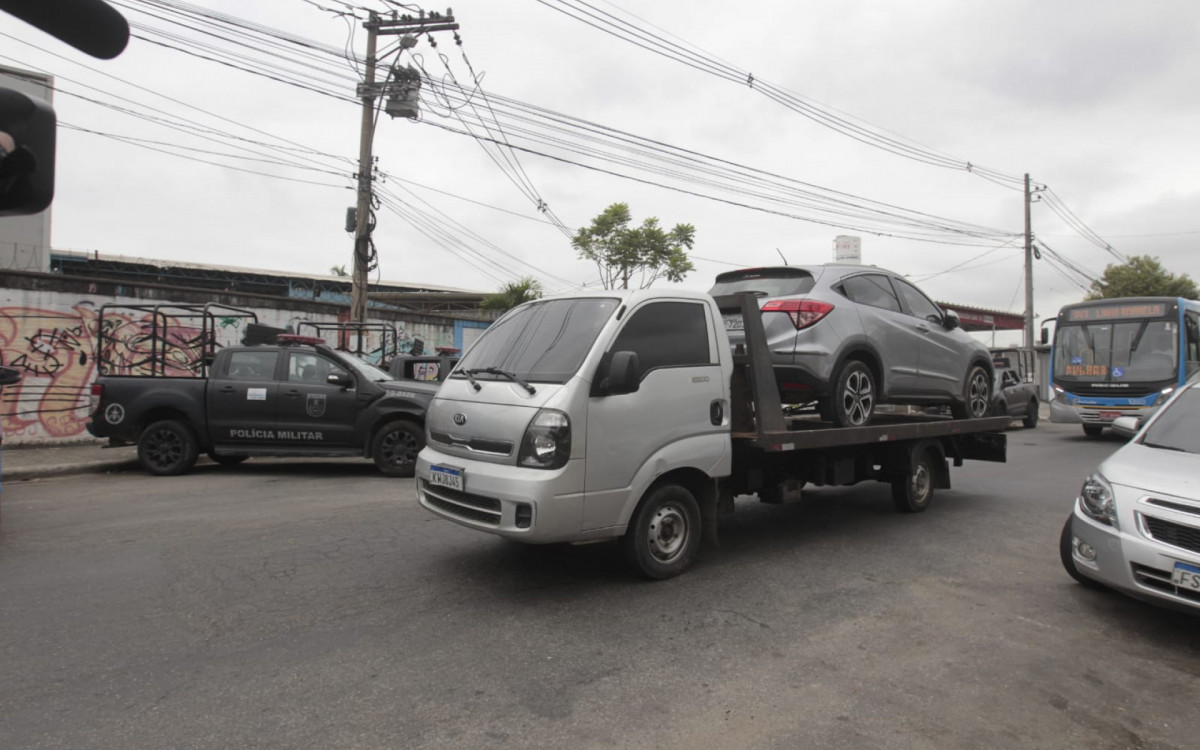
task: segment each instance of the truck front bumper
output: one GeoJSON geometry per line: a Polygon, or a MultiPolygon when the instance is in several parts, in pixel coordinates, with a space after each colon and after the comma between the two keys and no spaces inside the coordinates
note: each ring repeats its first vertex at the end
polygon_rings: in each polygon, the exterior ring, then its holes
{"type": "Polygon", "coordinates": [[[612,530],[583,531],[584,509],[584,460],[572,460],[559,470],[542,470],[468,460],[446,454],[428,446],[419,454],[416,470],[417,497],[421,505],[432,513],[469,528],[524,542],[537,544],[586,541],[613,536],[612,530]],[[461,491],[430,483],[431,465],[451,467],[462,471],[463,485],[461,491]]]}

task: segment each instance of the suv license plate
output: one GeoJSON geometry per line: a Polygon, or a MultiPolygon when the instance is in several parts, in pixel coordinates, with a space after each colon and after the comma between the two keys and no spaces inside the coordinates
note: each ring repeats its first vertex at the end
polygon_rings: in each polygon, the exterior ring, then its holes
{"type": "Polygon", "coordinates": [[[741,315],[725,315],[723,317],[725,329],[728,331],[733,330],[739,331],[744,329],[744,322],[741,315]]]}
{"type": "Polygon", "coordinates": [[[430,467],[430,484],[441,486],[460,491],[464,491],[464,473],[462,469],[438,465],[434,465],[430,467]]]}
{"type": "Polygon", "coordinates": [[[1200,567],[1180,562],[1177,562],[1172,573],[1172,583],[1177,586],[1186,589],[1194,591],[1200,591],[1200,567]]]}

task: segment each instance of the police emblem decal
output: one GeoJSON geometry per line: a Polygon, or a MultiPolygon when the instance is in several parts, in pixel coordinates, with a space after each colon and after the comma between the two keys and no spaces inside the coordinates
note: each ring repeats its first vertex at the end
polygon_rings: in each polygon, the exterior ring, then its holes
{"type": "Polygon", "coordinates": [[[116,425],[123,421],[125,415],[125,411],[122,405],[117,403],[112,403],[104,411],[105,419],[109,424],[116,425]]]}
{"type": "Polygon", "coordinates": [[[306,411],[309,417],[318,418],[324,415],[326,408],[326,394],[307,394],[306,411]]]}

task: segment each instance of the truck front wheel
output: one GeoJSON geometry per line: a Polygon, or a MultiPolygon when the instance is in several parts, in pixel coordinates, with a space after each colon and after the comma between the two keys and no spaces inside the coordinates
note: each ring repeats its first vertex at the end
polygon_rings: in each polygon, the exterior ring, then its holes
{"type": "Polygon", "coordinates": [[[194,465],[198,456],[198,441],[193,432],[186,424],[176,420],[161,420],[150,425],[142,433],[138,443],[138,458],[143,467],[148,473],[158,476],[167,476],[187,473],[194,465]]]}
{"type": "Polygon", "coordinates": [[[691,564],[699,548],[701,524],[699,506],[693,494],[687,488],[674,484],[664,484],[653,489],[643,498],[635,512],[623,539],[627,560],[636,572],[647,578],[661,580],[679,575],[691,564]]]}
{"type": "Polygon", "coordinates": [[[397,420],[384,425],[375,436],[372,446],[372,457],[378,469],[387,476],[402,477],[412,477],[415,473],[417,456],[424,446],[424,432],[418,425],[406,420],[397,420]]]}

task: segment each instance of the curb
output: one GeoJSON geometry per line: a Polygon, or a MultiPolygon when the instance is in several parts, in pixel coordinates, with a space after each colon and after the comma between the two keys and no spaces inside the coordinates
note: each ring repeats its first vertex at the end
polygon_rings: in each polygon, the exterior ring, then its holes
{"type": "Polygon", "coordinates": [[[3,480],[8,481],[22,481],[34,479],[91,473],[102,473],[112,471],[118,471],[136,468],[138,464],[136,457],[131,459],[111,459],[59,464],[36,467],[7,467],[3,469],[3,480]]]}

